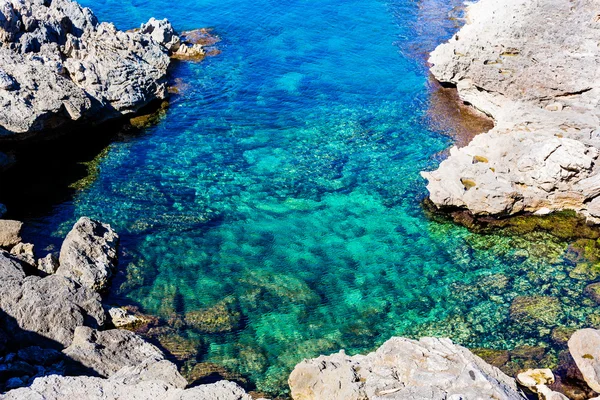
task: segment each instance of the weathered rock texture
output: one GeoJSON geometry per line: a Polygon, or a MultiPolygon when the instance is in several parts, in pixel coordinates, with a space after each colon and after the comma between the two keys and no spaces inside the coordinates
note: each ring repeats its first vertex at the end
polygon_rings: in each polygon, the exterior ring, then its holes
{"type": "Polygon", "coordinates": [[[126,384],[120,379],[106,379],[91,377],[63,377],[55,375],[36,379],[30,387],[13,390],[4,395],[0,395],[0,400],[55,400],[68,399],[105,400],[121,399],[134,400],[153,400],[157,399],[166,400],[253,400],[244,390],[234,383],[226,381],[221,381],[185,390],[173,387],[161,380],[144,379],[134,384],[126,384]]]}
{"type": "MultiPolygon", "coordinates": [[[[73,342],[63,352],[70,358],[93,370],[102,376],[107,377],[115,373],[125,366],[134,367],[149,359],[153,361],[159,361],[165,358],[163,353],[157,348],[134,333],[129,331],[116,329],[101,331],[82,326],[75,329],[73,342]]],[[[184,379],[182,387],[185,387],[186,383],[184,379]]]]}
{"type": "MultiPolygon", "coordinates": [[[[185,390],[187,382],[178,371],[176,365],[165,359],[164,353],[132,332],[118,329],[103,330],[107,317],[96,290],[102,289],[111,269],[115,267],[117,235],[110,227],[83,217],[75,225],[63,244],[61,254],[61,267],[65,276],[57,274],[44,277],[26,275],[37,270],[32,253],[33,246],[21,243],[17,235],[11,235],[12,254],[0,249],[0,394],[0,399],[58,400],[75,398],[88,399],[128,399],[251,400],[250,396],[236,384],[224,381],[185,390]],[[93,376],[62,376],[83,373],[93,376]]],[[[49,255],[40,268],[45,273],[51,273],[56,263],[49,255]]],[[[11,222],[11,231],[20,230],[21,226],[11,222]]],[[[133,314],[127,315],[137,322],[144,319],[133,314]]],[[[113,313],[110,318],[122,317],[122,313],[113,313]]]]}
{"type": "Polygon", "coordinates": [[[151,21],[143,32],[121,32],[110,23],[99,23],[91,11],[70,0],[23,1],[19,0],[5,0],[0,3],[0,109],[0,136],[23,136],[40,131],[62,129],[75,121],[83,123],[97,122],[133,113],[156,99],[163,99],[167,94],[167,69],[170,63],[170,52],[187,51],[201,52],[201,47],[182,45],[167,21],[151,21]],[[172,36],[161,36],[151,29],[160,22],[161,31],[172,36]]]}
{"type": "Polygon", "coordinates": [[[21,241],[21,235],[22,223],[18,221],[8,220],[0,220],[0,248],[10,248],[17,244],[21,241]]]}
{"type": "Polygon", "coordinates": [[[600,178],[598,162],[600,143],[600,80],[598,36],[600,32],[599,2],[595,0],[568,2],[557,0],[481,0],[467,8],[467,23],[449,42],[438,47],[431,55],[432,72],[438,80],[456,85],[461,98],[495,119],[496,125],[491,131],[475,137],[468,146],[462,148],[452,147],[449,156],[436,171],[424,173],[431,199],[436,206],[465,208],[477,215],[509,215],[521,212],[547,212],[566,209],[575,210],[596,222],[600,221],[600,178]]]}
{"type": "Polygon", "coordinates": [[[71,343],[75,329],[79,326],[86,325],[96,328],[104,325],[106,317],[98,294],[64,277],[53,275],[43,278],[36,276],[25,276],[20,261],[7,253],[0,251],[0,272],[2,276],[0,281],[0,321],[7,332],[15,332],[15,337],[11,339],[16,343],[25,343],[38,344],[40,336],[49,340],[48,345],[67,346],[71,343]]]}
{"type": "Polygon", "coordinates": [[[58,267],[56,274],[70,278],[82,285],[96,291],[101,291],[106,289],[117,263],[117,249],[119,238],[115,231],[108,225],[90,219],[82,216],[74,226],[67,236],[61,247],[58,267]]]}
{"type": "Polygon", "coordinates": [[[417,341],[401,338],[392,338],[381,346],[377,351],[364,356],[360,355],[351,357],[342,352],[329,356],[321,356],[315,359],[304,361],[296,366],[289,379],[292,397],[296,400],[353,400],[384,399],[497,399],[525,399],[514,380],[462,347],[454,344],[449,339],[425,338],[417,341]]]}
{"type": "Polygon", "coordinates": [[[581,372],[587,384],[595,391],[600,393],[600,331],[593,329],[583,329],[574,333],[568,341],[569,350],[577,366],[581,372]]]}

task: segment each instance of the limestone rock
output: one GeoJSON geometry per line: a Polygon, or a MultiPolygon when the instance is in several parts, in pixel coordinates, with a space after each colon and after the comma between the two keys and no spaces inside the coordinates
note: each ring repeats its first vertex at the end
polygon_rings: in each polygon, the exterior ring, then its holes
{"type": "Polygon", "coordinates": [[[538,398],[541,400],[569,400],[566,396],[560,393],[552,391],[548,386],[554,383],[555,381],[554,375],[550,369],[529,369],[529,370],[519,373],[516,379],[519,384],[538,394],[538,398]]]}
{"type": "Polygon", "coordinates": [[[58,270],[59,264],[57,257],[52,254],[48,254],[46,257],[38,259],[37,265],[37,269],[47,274],[54,274],[58,270]]]}
{"type": "Polygon", "coordinates": [[[56,347],[67,346],[71,343],[75,329],[83,324],[94,327],[101,327],[105,321],[105,314],[101,304],[99,295],[67,278],[55,275],[42,278],[35,276],[26,277],[20,265],[12,260],[5,254],[0,254],[0,271],[13,279],[0,278],[0,321],[2,326],[6,328],[6,332],[13,332],[18,336],[11,338],[16,343],[30,343],[34,345],[39,345],[39,335],[49,340],[48,347],[56,347]]]}
{"type": "Polygon", "coordinates": [[[109,281],[117,264],[117,247],[119,238],[115,231],[108,225],[90,219],[82,216],[67,236],[61,248],[59,260],[60,265],[56,271],[57,275],[68,277],[84,286],[96,291],[104,290],[108,287],[109,281]]]}
{"type": "Polygon", "coordinates": [[[105,379],[94,377],[65,377],[54,375],[36,379],[30,387],[13,390],[8,392],[4,395],[0,395],[0,400],[59,400],[71,398],[80,398],[88,400],[111,400],[116,399],[139,400],[157,399],[174,400],[253,400],[242,388],[232,382],[221,381],[184,390],[173,387],[160,380],[145,380],[138,383],[129,385],[112,379],[105,379]]]}
{"type": "Polygon", "coordinates": [[[105,331],[100,331],[84,326],[80,326],[75,329],[73,340],[70,346],[63,351],[68,357],[95,371],[101,376],[108,377],[125,367],[132,367],[140,364],[149,359],[155,362],[165,358],[159,349],[145,341],[133,332],[116,329],[105,331]]]}
{"type": "Polygon", "coordinates": [[[21,242],[21,231],[23,226],[22,222],[10,220],[0,220],[0,248],[5,248],[9,249],[21,242]]]}
{"type": "Polygon", "coordinates": [[[10,253],[23,262],[32,266],[36,266],[36,261],[34,253],[34,245],[27,243],[19,243],[11,249],[10,253]]]}
{"type": "Polygon", "coordinates": [[[21,280],[25,278],[25,273],[22,267],[21,262],[8,253],[4,251],[0,250],[0,282],[4,281],[7,286],[10,280],[21,280]]]}
{"type": "Polygon", "coordinates": [[[179,36],[176,33],[172,26],[167,19],[159,20],[152,18],[146,23],[141,25],[140,29],[140,33],[150,36],[157,43],[165,47],[170,52],[177,51],[181,43],[179,36]]]}
{"type": "Polygon", "coordinates": [[[389,340],[376,351],[365,356],[360,355],[351,357],[342,352],[329,356],[321,356],[315,359],[304,361],[296,366],[289,379],[292,397],[296,400],[339,400],[398,399],[447,399],[451,398],[478,399],[525,399],[523,393],[518,389],[514,380],[462,347],[454,344],[449,339],[427,338],[416,341],[397,337],[389,340]]]}
{"type": "Polygon", "coordinates": [[[145,381],[153,381],[157,380],[165,382],[174,387],[179,388],[186,388],[187,382],[179,373],[176,365],[169,361],[165,360],[161,360],[157,361],[152,358],[149,358],[138,364],[131,366],[125,366],[115,373],[110,376],[111,380],[130,385],[139,383],[145,381]]]}
{"type": "Polygon", "coordinates": [[[577,366],[581,372],[586,383],[596,392],[600,392],[600,331],[593,329],[583,329],[575,332],[568,341],[569,350],[577,366]]]}
{"type": "Polygon", "coordinates": [[[21,136],[40,131],[61,129],[75,122],[98,122],[132,113],[156,99],[163,99],[166,95],[166,74],[170,61],[167,49],[153,40],[151,36],[136,32],[120,32],[110,23],[99,23],[91,11],[70,0],[32,1],[8,0],[0,4],[0,106],[4,110],[0,115],[0,135],[21,136]]]}
{"type": "Polygon", "coordinates": [[[600,222],[600,164],[598,160],[600,145],[600,71],[596,67],[600,59],[600,50],[595,41],[598,29],[596,0],[583,0],[572,4],[558,0],[540,1],[510,0],[483,0],[468,6],[467,23],[449,42],[438,47],[431,55],[432,73],[440,81],[456,85],[461,99],[494,118],[496,125],[491,131],[477,136],[464,148],[453,147],[448,158],[442,162],[437,170],[421,174],[429,181],[428,188],[432,202],[440,208],[464,208],[477,215],[510,215],[521,212],[548,212],[566,209],[574,210],[595,222],[600,222]],[[487,162],[473,162],[477,158],[487,162]]]}
{"type": "Polygon", "coordinates": [[[517,382],[521,385],[528,388],[534,388],[539,385],[545,385],[554,383],[555,380],[552,371],[549,369],[529,369],[529,370],[519,373],[516,378],[517,382]]]}

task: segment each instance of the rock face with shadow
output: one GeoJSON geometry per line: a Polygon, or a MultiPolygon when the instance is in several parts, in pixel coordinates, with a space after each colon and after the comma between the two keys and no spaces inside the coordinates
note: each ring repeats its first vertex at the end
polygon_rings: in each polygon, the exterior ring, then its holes
{"type": "Polygon", "coordinates": [[[53,343],[56,347],[67,346],[71,343],[76,328],[85,324],[97,328],[102,327],[106,320],[100,297],[97,293],[79,285],[70,279],[54,275],[48,276],[43,278],[39,276],[26,276],[22,262],[4,251],[0,251],[0,271],[2,275],[0,282],[0,308],[10,319],[0,319],[7,332],[24,330],[12,339],[17,342],[34,345],[38,345],[41,338],[46,338],[45,342],[53,343]]]}
{"type": "Polygon", "coordinates": [[[0,3],[0,109],[0,137],[26,137],[36,132],[68,128],[73,122],[96,123],[133,113],[157,99],[164,99],[167,94],[167,69],[170,63],[170,56],[180,52],[202,53],[202,46],[182,44],[167,21],[151,20],[142,31],[128,32],[119,31],[111,23],[100,23],[90,10],[70,0],[25,1],[7,0],[0,3]]]}
{"type": "Polygon", "coordinates": [[[456,86],[462,100],[489,115],[495,120],[495,127],[488,132],[477,136],[464,148],[453,147],[448,158],[434,171],[424,173],[432,202],[440,208],[464,208],[477,215],[510,215],[522,212],[546,213],[557,210],[574,210],[596,223],[600,221],[600,106],[600,48],[597,44],[600,22],[597,0],[570,2],[558,0],[482,0],[468,6],[465,26],[447,43],[441,45],[430,55],[431,71],[439,81],[456,86]]]}

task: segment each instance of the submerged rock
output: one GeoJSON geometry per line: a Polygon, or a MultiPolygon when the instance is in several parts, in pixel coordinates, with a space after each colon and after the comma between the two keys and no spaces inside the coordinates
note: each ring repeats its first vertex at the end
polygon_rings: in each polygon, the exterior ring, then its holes
{"type": "Polygon", "coordinates": [[[193,328],[206,333],[219,333],[232,331],[239,326],[241,319],[241,314],[236,308],[233,300],[226,299],[218,303],[211,307],[199,310],[187,312],[185,315],[185,322],[193,328]]]}
{"type": "Polygon", "coordinates": [[[561,304],[559,300],[553,297],[547,296],[522,296],[514,299],[510,308],[510,315],[513,320],[523,324],[532,324],[557,325],[559,320],[562,315],[561,304]]]}
{"type": "Polygon", "coordinates": [[[461,99],[494,118],[496,125],[492,130],[477,136],[464,148],[453,147],[447,160],[443,161],[436,171],[424,173],[432,201],[439,207],[464,208],[477,215],[510,215],[522,212],[543,213],[566,209],[574,210],[596,222],[600,222],[600,167],[598,161],[600,145],[600,113],[598,107],[600,100],[600,71],[595,67],[600,60],[600,49],[594,39],[597,29],[597,3],[593,0],[586,0],[571,4],[558,0],[531,2],[520,0],[482,0],[468,7],[466,25],[447,43],[440,46],[431,54],[432,72],[439,81],[456,85],[461,99]]]}
{"type": "Polygon", "coordinates": [[[289,381],[292,397],[296,400],[361,400],[385,398],[390,399],[446,399],[450,398],[481,399],[525,399],[524,394],[518,389],[515,381],[496,368],[489,365],[463,347],[453,344],[449,339],[425,338],[417,341],[401,338],[392,338],[381,346],[376,352],[363,356],[348,356],[343,352],[329,356],[321,356],[298,364],[290,376],[289,381]]]}
{"type": "Polygon", "coordinates": [[[108,225],[90,219],[83,216],[74,226],[67,236],[61,247],[59,261],[60,265],[55,274],[70,278],[82,285],[96,291],[101,291],[107,289],[109,282],[117,263],[117,247],[119,238],[115,231],[108,225]]]}

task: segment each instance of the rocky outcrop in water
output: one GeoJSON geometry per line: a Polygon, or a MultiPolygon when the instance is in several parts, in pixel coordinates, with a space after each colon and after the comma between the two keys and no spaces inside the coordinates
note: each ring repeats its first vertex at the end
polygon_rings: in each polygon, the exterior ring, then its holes
{"type": "Polygon", "coordinates": [[[365,356],[359,355],[350,357],[343,352],[329,356],[323,356],[310,360],[306,360],[296,366],[289,379],[292,397],[296,400],[325,400],[416,399],[525,399],[524,395],[517,386],[514,380],[462,347],[454,344],[449,339],[425,338],[417,341],[401,338],[392,338],[381,346],[378,350],[365,356]]]}
{"type": "Polygon", "coordinates": [[[170,63],[170,56],[182,53],[196,55],[203,51],[201,46],[182,43],[168,22],[151,20],[140,32],[120,32],[112,24],[99,22],[90,10],[70,0],[25,1],[9,0],[0,3],[0,109],[0,137],[24,137],[40,131],[64,129],[75,123],[95,123],[133,113],[157,99],[164,99],[167,94],[167,69],[170,63]]]}
{"type": "Polygon", "coordinates": [[[450,155],[435,171],[424,173],[432,202],[440,208],[464,208],[477,215],[509,215],[522,212],[546,213],[566,209],[575,210],[595,222],[600,222],[600,167],[597,162],[600,151],[600,71],[597,67],[600,60],[600,48],[596,45],[600,24],[597,0],[584,0],[579,2],[507,0],[481,0],[467,8],[467,23],[449,42],[438,47],[431,55],[432,72],[439,81],[456,85],[461,99],[494,118],[496,125],[492,130],[476,137],[466,147],[450,149],[450,155]]]}
{"type": "Polygon", "coordinates": [[[55,274],[70,278],[81,285],[96,291],[102,291],[107,289],[109,281],[116,267],[117,259],[117,249],[119,238],[115,231],[108,225],[83,217],[76,223],[63,242],[60,253],[59,264],[55,274]]]}

